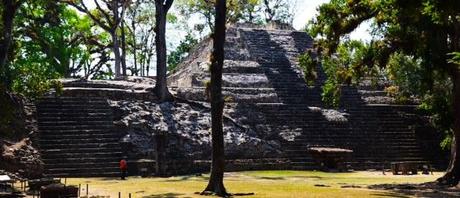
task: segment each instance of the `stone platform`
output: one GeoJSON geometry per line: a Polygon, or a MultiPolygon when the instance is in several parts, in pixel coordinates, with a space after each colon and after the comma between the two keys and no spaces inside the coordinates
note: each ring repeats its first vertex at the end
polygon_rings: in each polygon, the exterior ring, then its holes
{"type": "MultiPolygon", "coordinates": [[[[340,109],[329,109],[321,102],[321,89],[326,77],[318,64],[318,78],[314,86],[306,86],[302,72],[299,68],[297,58],[300,54],[313,47],[312,39],[305,32],[239,26],[228,28],[223,79],[223,91],[226,98],[224,121],[226,154],[229,170],[268,169],[319,169],[310,153],[306,152],[309,147],[335,147],[353,150],[350,159],[344,163],[354,169],[378,169],[396,161],[425,162],[439,168],[445,167],[445,160],[439,148],[440,136],[416,110],[416,105],[395,105],[393,99],[383,92],[384,84],[374,87],[364,81],[358,86],[343,86],[340,109]]],[[[51,95],[42,99],[37,105],[39,116],[40,142],[47,173],[53,176],[116,176],[117,159],[126,154],[131,160],[158,158],[159,152],[169,174],[180,174],[207,170],[210,157],[210,109],[204,86],[209,79],[208,64],[212,46],[209,39],[205,39],[190,54],[169,76],[168,81],[171,91],[177,98],[176,102],[158,104],[152,90],[155,80],[99,81],[88,81],[70,80],[64,81],[64,94],[57,98],[51,95]],[[160,135],[166,139],[161,144],[157,141],[160,135]],[[122,149],[121,143],[131,146],[122,149]]]]}

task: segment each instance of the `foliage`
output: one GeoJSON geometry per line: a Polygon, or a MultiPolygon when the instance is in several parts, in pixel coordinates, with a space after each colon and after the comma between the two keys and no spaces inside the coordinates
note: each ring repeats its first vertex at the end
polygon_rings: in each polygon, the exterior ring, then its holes
{"type": "Polygon", "coordinates": [[[15,19],[16,27],[14,30],[15,38],[15,45],[14,56],[9,64],[11,84],[14,91],[25,95],[29,97],[37,97],[44,93],[50,88],[52,83],[48,80],[62,77],[81,76],[80,71],[83,71],[84,76],[94,75],[108,60],[108,55],[106,50],[107,34],[92,35],[93,25],[89,18],[78,14],[74,10],[53,1],[35,1],[32,3],[24,4],[19,11],[15,19]],[[93,60],[99,60],[96,64],[92,65],[93,60]]]}
{"type": "Polygon", "coordinates": [[[296,1],[288,0],[263,0],[263,4],[262,8],[266,23],[273,21],[275,21],[287,24],[291,24],[293,23],[294,15],[293,15],[295,7],[297,2],[296,1]]]}
{"type": "Polygon", "coordinates": [[[90,1],[82,0],[60,0],[64,3],[71,6],[88,17],[102,30],[109,34],[111,38],[111,48],[114,58],[114,63],[115,77],[121,77],[122,75],[126,75],[126,52],[125,48],[126,44],[126,38],[124,26],[124,19],[127,7],[132,3],[131,1],[119,0],[93,0],[92,3],[94,3],[95,7],[94,9],[90,9],[86,4],[90,1]]]}
{"type": "Polygon", "coordinates": [[[50,87],[49,79],[57,78],[64,75],[67,68],[63,59],[69,59],[69,54],[62,39],[66,33],[64,28],[56,25],[57,21],[52,21],[48,14],[60,14],[61,8],[57,7],[53,10],[47,10],[47,2],[39,1],[33,3],[29,3],[22,6],[16,16],[15,21],[16,26],[14,32],[16,39],[14,54],[8,66],[9,76],[11,84],[11,88],[17,93],[21,93],[29,97],[34,97],[39,96],[46,92],[50,87]]]}
{"type": "Polygon", "coordinates": [[[309,86],[313,86],[318,76],[317,75],[316,68],[318,64],[314,57],[313,56],[312,51],[306,51],[308,52],[304,54],[299,57],[299,64],[302,69],[304,74],[304,78],[306,82],[309,86]]]}
{"type": "MultiPolygon", "coordinates": [[[[447,53],[448,48],[440,46],[440,35],[436,36],[436,27],[443,28],[449,26],[454,21],[441,21],[439,16],[448,17],[449,13],[456,13],[455,9],[450,12],[442,13],[440,6],[448,4],[435,3],[431,1],[417,2],[352,0],[354,1],[332,0],[332,2],[321,5],[318,9],[320,13],[310,23],[308,30],[315,38],[322,54],[329,55],[335,54],[341,61],[334,66],[341,68],[343,63],[347,63],[346,57],[352,57],[354,54],[347,54],[346,51],[353,52],[353,48],[342,48],[350,43],[345,37],[364,21],[372,20],[374,23],[372,32],[377,39],[366,45],[357,48],[359,53],[351,63],[356,67],[349,67],[355,79],[360,79],[360,75],[354,76],[363,72],[363,66],[371,67],[376,66],[387,68],[387,75],[396,87],[390,88],[394,90],[397,86],[397,96],[408,97],[413,95],[422,97],[426,94],[441,94],[445,98],[450,95],[448,90],[451,86],[442,81],[449,79],[441,73],[446,71],[446,59],[442,59],[447,53]],[[435,81],[446,86],[445,90],[435,86],[435,81]],[[432,52],[432,49],[440,49],[441,51],[432,52]],[[424,37],[425,40],[416,40],[424,37]],[[436,74],[434,70],[439,70],[436,74]]],[[[346,79],[342,79],[336,83],[343,83],[346,79]]],[[[432,96],[427,98],[437,98],[432,96]]]]}
{"type": "MultiPolygon", "coordinates": [[[[269,22],[276,21],[288,24],[292,24],[293,20],[293,11],[295,4],[288,0],[227,0],[227,23],[243,23],[247,22],[257,24],[264,24],[269,22]]],[[[196,14],[205,22],[195,24],[194,30],[202,32],[207,27],[208,33],[213,27],[214,13],[213,6],[215,1],[201,0],[178,0],[178,9],[181,15],[184,15],[188,19],[196,14]]]]}
{"type": "MultiPolygon", "coordinates": [[[[128,67],[133,75],[148,76],[149,74],[150,68],[153,68],[152,63],[152,58],[155,54],[154,52],[155,46],[154,34],[155,18],[155,6],[154,1],[138,0],[133,3],[128,7],[125,19],[129,30],[129,34],[131,38],[129,40],[128,45],[130,49],[132,58],[132,66],[128,67]]],[[[169,13],[168,12],[167,18],[169,22],[173,22],[178,18],[169,13]]]]}
{"type": "MultiPolygon", "coordinates": [[[[454,131],[453,124],[455,119],[459,120],[458,116],[454,116],[453,111],[459,101],[452,100],[454,83],[460,84],[455,77],[460,73],[460,69],[455,60],[451,60],[450,54],[460,51],[460,30],[458,24],[460,24],[460,1],[450,0],[443,1],[425,0],[420,1],[412,0],[333,0],[318,7],[319,14],[310,22],[308,30],[315,37],[319,51],[324,55],[330,57],[339,51],[340,46],[350,33],[364,22],[369,21],[373,23],[372,30],[373,40],[370,44],[366,58],[362,59],[362,65],[386,67],[392,79],[398,88],[398,92],[404,96],[415,94],[423,100],[420,108],[425,110],[432,115],[432,120],[439,128],[449,134],[453,133],[460,134],[460,125],[454,131]]],[[[460,168],[452,161],[449,171],[440,181],[450,184],[457,184],[460,168]]],[[[459,153],[457,148],[452,154],[459,153]]],[[[454,154],[451,160],[457,160],[454,154]]],[[[338,63],[335,67],[342,67],[338,63]]]]}
{"type": "Polygon", "coordinates": [[[188,33],[185,37],[185,39],[181,41],[178,47],[168,55],[168,70],[171,71],[175,70],[175,69],[179,63],[183,61],[183,59],[187,56],[189,51],[199,42],[196,38],[195,39],[191,33],[188,33]]]}
{"type": "Polygon", "coordinates": [[[57,80],[53,80],[52,82],[51,80],[52,88],[53,88],[55,92],[55,96],[57,97],[62,95],[63,93],[63,89],[64,87],[61,81],[57,80]]]}
{"type": "Polygon", "coordinates": [[[322,99],[325,104],[336,108],[339,106],[340,100],[341,89],[340,88],[340,84],[338,81],[337,71],[337,67],[334,66],[338,64],[339,64],[338,59],[330,58],[326,57],[322,59],[322,64],[325,73],[328,77],[325,83],[322,88],[323,90],[322,95],[322,99]]]}
{"type": "Polygon", "coordinates": [[[366,44],[360,41],[350,40],[346,40],[338,46],[337,51],[333,56],[322,56],[321,64],[327,77],[326,81],[323,87],[322,99],[325,104],[334,107],[338,107],[340,103],[341,87],[344,83],[346,85],[357,84],[360,78],[366,76],[377,77],[379,73],[374,71],[376,71],[375,67],[365,67],[364,62],[372,51],[370,49],[370,44],[366,44]]]}

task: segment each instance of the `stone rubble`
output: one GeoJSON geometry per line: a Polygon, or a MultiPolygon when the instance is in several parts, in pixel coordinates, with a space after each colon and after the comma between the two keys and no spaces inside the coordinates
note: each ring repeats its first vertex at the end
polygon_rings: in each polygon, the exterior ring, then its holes
{"type": "MultiPolygon", "coordinates": [[[[114,121],[116,126],[124,135],[123,142],[129,143],[133,149],[131,153],[134,157],[142,157],[150,154],[155,151],[155,135],[166,134],[168,143],[168,149],[175,151],[175,155],[195,159],[209,159],[211,155],[211,139],[210,135],[211,127],[211,120],[210,109],[206,107],[182,102],[167,102],[159,104],[149,102],[135,101],[109,101],[114,113],[114,121]]],[[[260,137],[251,129],[237,123],[232,119],[227,117],[224,120],[225,143],[226,155],[228,159],[237,159],[269,157],[275,156],[282,152],[279,150],[280,144],[275,141],[267,141],[260,137]]]]}
{"type": "Polygon", "coordinates": [[[43,162],[41,161],[40,154],[32,145],[32,143],[28,137],[16,143],[12,143],[7,141],[1,141],[1,154],[0,159],[3,163],[0,163],[0,168],[5,173],[16,178],[38,178],[42,176],[43,170],[43,162]]]}

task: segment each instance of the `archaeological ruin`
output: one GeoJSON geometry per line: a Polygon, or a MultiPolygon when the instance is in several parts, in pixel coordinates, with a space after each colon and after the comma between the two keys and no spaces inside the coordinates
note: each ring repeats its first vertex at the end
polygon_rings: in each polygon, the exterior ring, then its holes
{"type": "MultiPolygon", "coordinates": [[[[440,154],[439,143],[442,135],[428,125],[425,116],[417,112],[416,103],[409,105],[399,105],[383,91],[386,82],[382,81],[373,86],[369,79],[365,79],[357,86],[343,85],[340,108],[331,109],[321,101],[321,87],[326,77],[319,64],[317,68],[318,77],[314,86],[307,86],[298,63],[299,55],[313,48],[313,40],[307,33],[294,30],[288,27],[260,27],[252,25],[232,25],[227,31],[223,80],[223,90],[226,100],[224,114],[225,148],[227,162],[226,170],[250,170],[273,169],[304,170],[320,169],[308,149],[314,147],[327,147],[347,149],[353,151],[344,163],[350,169],[356,170],[389,168],[391,163],[405,161],[429,164],[436,168],[443,168],[446,164],[446,156],[440,154]]],[[[208,100],[206,86],[209,80],[209,60],[212,46],[211,39],[204,39],[168,77],[169,88],[176,98],[174,102],[158,103],[152,92],[155,79],[130,77],[123,81],[96,80],[90,81],[75,79],[62,80],[64,86],[62,95],[52,91],[36,103],[39,133],[36,137],[44,164],[45,175],[54,177],[99,176],[119,176],[118,163],[121,158],[127,158],[131,174],[141,174],[146,171],[152,174],[171,175],[205,171],[209,169],[211,152],[210,141],[210,107],[208,100]]]]}

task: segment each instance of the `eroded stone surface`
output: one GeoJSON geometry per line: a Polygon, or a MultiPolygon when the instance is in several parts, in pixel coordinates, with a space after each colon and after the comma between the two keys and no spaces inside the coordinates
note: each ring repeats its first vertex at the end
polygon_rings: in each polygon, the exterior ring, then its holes
{"type": "Polygon", "coordinates": [[[27,138],[26,138],[16,143],[11,143],[3,141],[1,143],[2,147],[1,150],[2,152],[0,158],[1,162],[0,169],[6,170],[14,175],[18,177],[35,178],[41,177],[44,169],[39,152],[32,146],[32,142],[27,138]]]}
{"type": "MultiPolygon", "coordinates": [[[[138,158],[151,152],[155,152],[155,145],[154,136],[160,134],[166,134],[168,141],[169,149],[184,157],[189,157],[195,159],[209,159],[211,153],[210,142],[210,128],[211,124],[210,115],[210,109],[202,106],[176,102],[159,104],[146,102],[134,101],[111,101],[110,103],[115,113],[114,117],[116,125],[121,132],[125,133],[123,140],[125,142],[130,142],[135,149],[130,153],[138,158]]],[[[276,156],[280,153],[279,149],[280,145],[277,141],[268,141],[261,138],[252,130],[227,117],[224,121],[225,142],[226,156],[231,159],[270,157],[276,156]]]]}

